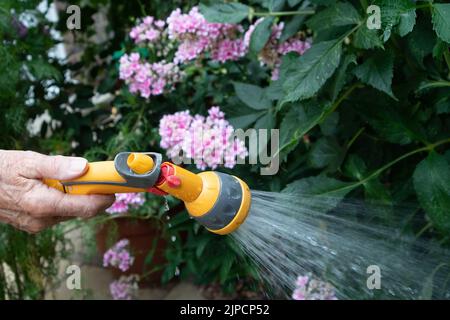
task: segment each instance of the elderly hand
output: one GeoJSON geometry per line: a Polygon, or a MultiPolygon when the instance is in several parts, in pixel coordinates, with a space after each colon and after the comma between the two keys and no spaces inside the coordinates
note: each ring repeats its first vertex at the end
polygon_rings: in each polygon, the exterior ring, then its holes
{"type": "Polygon", "coordinates": [[[29,151],[12,151],[0,150],[0,222],[8,223],[19,229],[32,233],[38,232],[59,222],[75,217],[81,217],[86,218],[91,217],[109,207],[114,201],[114,195],[72,195],[63,193],[44,184],[41,179],[48,178],[62,180],[73,179],[83,174],[87,168],[87,160],[78,157],[48,156],[29,151]]]}

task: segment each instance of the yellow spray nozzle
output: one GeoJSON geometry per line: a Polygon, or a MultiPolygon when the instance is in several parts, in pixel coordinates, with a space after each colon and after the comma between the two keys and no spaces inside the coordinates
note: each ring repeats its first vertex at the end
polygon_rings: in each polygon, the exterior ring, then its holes
{"type": "Polygon", "coordinates": [[[120,152],[113,161],[93,162],[88,164],[88,169],[83,176],[68,181],[44,180],[47,185],[67,193],[76,194],[105,194],[148,191],[159,195],[169,194],[181,200],[185,203],[187,210],[191,216],[210,231],[219,234],[227,234],[233,232],[245,221],[251,206],[251,192],[246,183],[237,177],[228,174],[212,171],[196,174],[169,162],[162,163],[162,156],[157,153],[140,153],[120,152]]]}
{"type": "Polygon", "coordinates": [[[153,159],[149,156],[145,154],[139,153],[130,153],[130,154],[127,159],[127,164],[130,169],[135,173],[140,174],[144,174],[151,171],[154,167],[154,163],[153,159]]]}
{"type": "Polygon", "coordinates": [[[235,231],[245,220],[250,209],[251,201],[251,195],[250,190],[246,183],[234,176],[223,173],[211,171],[195,174],[187,170],[173,164],[166,162],[161,165],[161,177],[156,187],[161,190],[183,201],[190,215],[211,232],[223,235],[235,231]]]}

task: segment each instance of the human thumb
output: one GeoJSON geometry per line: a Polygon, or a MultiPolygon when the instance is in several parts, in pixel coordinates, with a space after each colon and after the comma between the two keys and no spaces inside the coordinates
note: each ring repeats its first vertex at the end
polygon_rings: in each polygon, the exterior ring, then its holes
{"type": "Polygon", "coordinates": [[[49,179],[66,180],[72,179],[80,176],[86,171],[88,167],[86,159],[79,157],[55,156],[48,156],[33,152],[26,159],[30,165],[26,166],[28,172],[24,172],[24,176],[30,178],[41,179],[45,178],[49,179]]]}

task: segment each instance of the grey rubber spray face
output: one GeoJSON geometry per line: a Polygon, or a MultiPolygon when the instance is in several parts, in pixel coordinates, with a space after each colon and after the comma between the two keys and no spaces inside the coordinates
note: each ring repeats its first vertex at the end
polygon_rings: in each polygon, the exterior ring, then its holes
{"type": "Polygon", "coordinates": [[[236,178],[230,175],[218,172],[213,172],[219,177],[220,185],[220,190],[219,195],[212,209],[207,213],[199,217],[193,217],[202,225],[211,230],[219,230],[227,226],[231,222],[238,212],[242,202],[242,197],[243,197],[241,184],[239,182],[236,178]]]}

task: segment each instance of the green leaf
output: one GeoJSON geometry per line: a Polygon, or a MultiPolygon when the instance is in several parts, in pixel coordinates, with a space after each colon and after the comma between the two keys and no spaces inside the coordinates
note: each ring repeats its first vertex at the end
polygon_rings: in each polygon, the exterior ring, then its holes
{"type": "Polygon", "coordinates": [[[353,183],[344,182],[321,175],[317,176],[300,179],[288,185],[282,192],[284,193],[298,195],[314,196],[312,199],[314,207],[318,205],[323,212],[326,212],[336,207],[342,199],[347,194],[357,186],[353,183]]]}
{"type": "Polygon", "coordinates": [[[285,0],[266,0],[268,3],[267,9],[268,8],[270,12],[274,12],[282,10],[285,4],[285,0]]]}
{"type": "Polygon", "coordinates": [[[344,171],[347,175],[359,181],[363,180],[367,174],[367,167],[363,160],[358,156],[353,154],[348,156],[346,163],[345,161],[344,171]]]}
{"type": "Polygon", "coordinates": [[[445,42],[438,38],[434,47],[433,48],[433,58],[437,59],[441,59],[444,54],[448,49],[448,45],[445,42]]]}
{"type": "Polygon", "coordinates": [[[294,60],[288,60],[289,65],[284,67],[280,70],[281,74],[284,70],[286,73],[279,76],[284,80],[283,88],[286,93],[283,102],[302,100],[312,97],[332,75],[339,65],[342,49],[342,44],[340,39],[334,41],[330,41],[318,43],[312,46],[306,53],[294,60]]]}
{"type": "MultiPolygon", "coordinates": [[[[374,209],[382,209],[380,213],[390,213],[392,203],[391,196],[381,182],[380,182],[378,177],[375,177],[363,183],[365,191],[366,200],[377,205],[382,204],[388,207],[382,207],[374,206],[373,210],[374,209]]],[[[359,181],[363,180],[369,173],[366,165],[362,159],[357,155],[353,154],[348,156],[347,160],[344,167],[344,172],[349,176],[359,181]]]]}
{"type": "Polygon", "coordinates": [[[220,283],[223,284],[227,279],[234,261],[234,257],[228,254],[227,257],[227,259],[223,259],[223,261],[220,268],[219,275],[220,283]]]}
{"type": "Polygon", "coordinates": [[[286,41],[288,39],[299,31],[300,27],[305,19],[307,17],[304,15],[298,15],[293,17],[290,21],[286,23],[285,27],[284,27],[279,41],[282,42],[286,41]]]}
{"type": "Polygon", "coordinates": [[[266,113],[267,112],[262,111],[261,112],[257,112],[235,117],[229,118],[229,122],[232,124],[235,129],[241,128],[242,129],[247,127],[256,121],[266,113]]]}
{"type": "Polygon", "coordinates": [[[450,4],[436,3],[432,5],[432,16],[433,28],[440,39],[450,44],[450,4]]]}
{"type": "Polygon", "coordinates": [[[290,8],[291,6],[291,8],[296,6],[297,5],[301,2],[303,1],[301,0],[288,0],[288,4],[290,8]]]}
{"type": "Polygon", "coordinates": [[[292,106],[290,110],[286,115],[283,120],[282,126],[280,128],[281,132],[280,137],[281,147],[286,143],[294,143],[315,126],[319,123],[325,113],[329,110],[330,104],[325,102],[318,102],[314,100],[299,103],[292,106]]]}
{"type": "Polygon", "coordinates": [[[255,85],[248,84],[239,82],[234,82],[233,84],[237,97],[244,103],[249,107],[256,110],[264,110],[269,108],[273,105],[270,99],[266,97],[265,90],[262,88],[255,85]]]}
{"type": "Polygon", "coordinates": [[[435,226],[440,229],[450,234],[450,164],[444,156],[440,155],[433,151],[423,160],[417,165],[413,175],[414,186],[420,203],[435,226]]]}
{"type": "Polygon", "coordinates": [[[433,32],[431,28],[431,24],[427,21],[422,21],[425,19],[421,19],[416,26],[413,31],[406,38],[406,40],[409,51],[414,58],[421,67],[425,68],[423,61],[425,57],[433,52],[433,49],[436,42],[436,36],[433,32]]]}
{"type": "Polygon", "coordinates": [[[315,31],[319,31],[323,29],[334,27],[350,25],[358,24],[360,22],[361,18],[357,11],[350,3],[346,2],[341,2],[326,9],[319,12],[311,17],[306,23],[309,28],[315,31]]]}
{"type": "Polygon", "coordinates": [[[321,132],[326,136],[332,136],[336,134],[337,128],[339,121],[339,113],[337,112],[333,112],[325,118],[325,119],[320,125],[321,132]]]}
{"type": "Polygon", "coordinates": [[[312,148],[308,156],[308,160],[312,167],[317,168],[322,168],[327,167],[328,171],[334,172],[338,169],[343,160],[344,154],[344,150],[333,137],[323,137],[314,143],[312,148]]]}
{"type": "Polygon", "coordinates": [[[199,5],[200,12],[204,15],[205,19],[210,22],[221,23],[233,23],[235,24],[240,22],[244,19],[248,17],[250,12],[250,7],[240,3],[236,2],[230,3],[222,3],[209,6],[202,4],[199,5]]]}
{"type": "Polygon", "coordinates": [[[43,59],[35,59],[37,60],[32,60],[30,61],[26,64],[29,69],[30,72],[36,80],[54,79],[58,81],[61,80],[62,77],[58,69],[53,66],[47,62],[42,60],[43,59]]]}
{"type": "Polygon", "coordinates": [[[202,255],[207,245],[211,238],[207,236],[202,236],[201,238],[196,241],[196,248],[195,253],[197,258],[200,258],[202,255]]]}
{"type": "Polygon", "coordinates": [[[450,113],[450,99],[447,97],[445,97],[441,99],[435,104],[436,113],[439,114],[446,114],[450,113]]]}
{"type": "Polygon", "coordinates": [[[256,55],[263,49],[269,39],[271,34],[271,30],[274,18],[272,17],[266,17],[259,23],[257,25],[252,33],[249,46],[250,52],[256,55]]]}
{"type": "Polygon", "coordinates": [[[353,54],[348,54],[342,60],[337,70],[332,77],[328,80],[326,85],[326,89],[330,96],[333,101],[336,99],[344,86],[348,77],[349,72],[347,70],[350,64],[356,64],[356,56],[353,54]]]}
{"type": "Polygon", "coordinates": [[[380,10],[382,25],[384,32],[383,36],[385,43],[390,37],[393,29],[396,27],[396,31],[400,36],[404,36],[413,30],[415,23],[416,15],[414,2],[407,0],[380,0],[373,3],[380,6],[380,10]]]}
{"type": "Polygon", "coordinates": [[[363,25],[356,31],[353,41],[353,43],[356,48],[363,49],[372,49],[377,47],[381,48],[383,47],[383,43],[380,37],[378,30],[374,29],[370,29],[363,25]]]}
{"type": "MultiPolygon", "coordinates": [[[[298,126],[300,120],[304,114],[303,108],[292,106],[283,118],[280,125],[280,146],[287,144],[293,139],[294,135],[297,130],[298,126]]],[[[289,147],[284,150],[280,156],[281,159],[284,160],[284,157],[292,151],[296,147],[298,143],[298,139],[289,146],[289,147]]]]}
{"type": "Polygon", "coordinates": [[[353,71],[356,76],[363,82],[387,94],[394,99],[396,99],[393,93],[391,88],[393,76],[393,72],[394,58],[391,52],[377,52],[368,59],[361,65],[357,66],[353,71]]]}
{"type": "Polygon", "coordinates": [[[404,145],[409,144],[416,140],[423,141],[425,140],[422,127],[417,122],[417,121],[404,115],[393,106],[385,106],[387,107],[379,110],[374,110],[361,106],[361,110],[363,118],[378,132],[378,134],[389,142],[404,145]]]}
{"type": "Polygon", "coordinates": [[[274,114],[272,110],[273,109],[268,109],[256,122],[254,126],[255,129],[270,129],[274,128],[274,114]]]}

